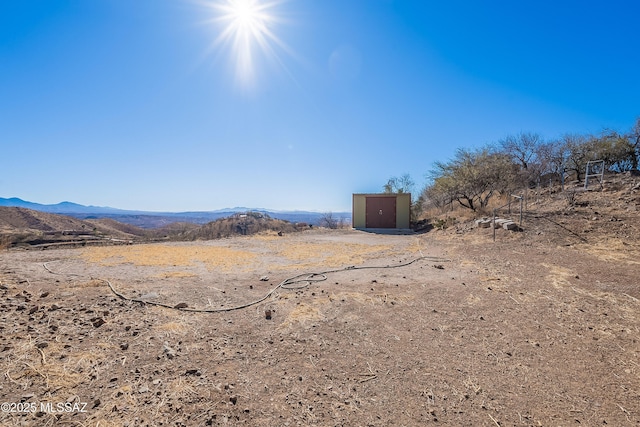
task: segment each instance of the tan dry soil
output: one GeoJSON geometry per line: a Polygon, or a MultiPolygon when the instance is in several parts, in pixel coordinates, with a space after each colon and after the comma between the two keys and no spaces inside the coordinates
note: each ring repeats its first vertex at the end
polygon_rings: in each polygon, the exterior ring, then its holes
{"type": "Polygon", "coordinates": [[[416,426],[420,425],[497,426],[640,425],[640,324],[639,245],[634,238],[599,239],[588,243],[539,220],[526,234],[501,231],[495,244],[488,229],[469,229],[400,236],[350,231],[311,231],[285,236],[267,235],[198,242],[37,251],[0,252],[0,375],[0,401],[22,404],[23,412],[0,412],[0,426],[195,426],[218,425],[277,426],[416,426]],[[244,309],[218,313],[193,313],[122,300],[111,293],[104,280],[128,297],[201,309],[227,308],[258,300],[288,277],[352,266],[395,266],[422,257],[428,257],[399,268],[352,269],[326,274],[326,280],[277,289],[267,300],[244,309]],[[83,412],[40,411],[40,402],[86,404],[83,412]],[[32,402],[39,411],[25,410],[32,402]]]}

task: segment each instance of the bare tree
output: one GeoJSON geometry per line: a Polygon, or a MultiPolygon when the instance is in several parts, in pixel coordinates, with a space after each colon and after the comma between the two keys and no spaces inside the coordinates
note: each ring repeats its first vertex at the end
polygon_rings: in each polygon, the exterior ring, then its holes
{"type": "Polygon", "coordinates": [[[340,219],[335,217],[334,216],[332,212],[327,212],[322,214],[319,220],[319,225],[330,229],[335,229],[339,228],[340,223],[340,219]]]}
{"type": "Polygon", "coordinates": [[[486,147],[479,150],[473,151],[462,149],[457,150],[455,158],[448,163],[438,162],[434,163],[435,169],[430,173],[434,183],[426,190],[426,194],[433,200],[443,201],[449,198],[456,201],[462,206],[474,210],[486,207],[490,199],[496,192],[501,193],[509,191],[515,180],[517,171],[513,162],[503,153],[495,152],[486,147]]]}
{"type": "Polygon", "coordinates": [[[400,177],[391,177],[388,181],[383,187],[384,193],[410,193],[412,190],[415,184],[411,177],[407,172],[400,177]]]}
{"type": "Polygon", "coordinates": [[[638,170],[640,159],[640,117],[638,117],[635,124],[629,132],[627,136],[634,150],[635,156],[633,163],[633,169],[638,170]]]}
{"type": "Polygon", "coordinates": [[[520,169],[521,184],[525,185],[529,183],[536,182],[542,173],[542,167],[541,160],[539,156],[541,148],[545,143],[539,134],[530,132],[522,132],[516,135],[510,135],[499,141],[499,145],[502,152],[508,156],[520,169]]]}
{"type": "Polygon", "coordinates": [[[530,132],[522,132],[516,135],[511,135],[506,137],[499,142],[503,152],[511,157],[513,161],[526,170],[530,168],[533,163],[537,161],[537,155],[539,146],[543,144],[543,139],[539,134],[530,132]]]}
{"type": "Polygon", "coordinates": [[[561,137],[560,142],[562,146],[563,156],[565,160],[565,170],[576,172],[576,178],[579,182],[586,171],[586,165],[589,160],[598,160],[593,158],[593,154],[592,145],[588,143],[592,137],[576,134],[566,134],[561,137]]]}
{"type": "Polygon", "coordinates": [[[638,158],[636,154],[636,149],[629,136],[622,135],[615,131],[604,131],[600,136],[588,135],[564,135],[561,140],[561,150],[565,159],[565,164],[566,170],[576,172],[576,180],[581,180],[585,173],[588,161],[597,160],[604,160],[606,169],[615,172],[620,172],[634,169],[637,165],[638,158]]]}
{"type": "Polygon", "coordinates": [[[635,169],[637,168],[637,161],[636,148],[632,140],[628,135],[624,135],[612,130],[607,130],[593,142],[594,146],[594,155],[605,162],[607,169],[614,172],[622,172],[635,169]]]}
{"type": "Polygon", "coordinates": [[[455,200],[455,190],[450,186],[448,184],[447,180],[442,177],[439,179],[435,179],[431,185],[427,185],[422,192],[421,197],[423,200],[425,205],[435,207],[444,212],[449,205],[455,200]]]}
{"type": "Polygon", "coordinates": [[[539,183],[543,178],[561,180],[565,171],[566,155],[566,151],[562,140],[556,140],[541,144],[538,148],[537,157],[539,161],[539,175],[535,177],[535,183],[539,183]]]}

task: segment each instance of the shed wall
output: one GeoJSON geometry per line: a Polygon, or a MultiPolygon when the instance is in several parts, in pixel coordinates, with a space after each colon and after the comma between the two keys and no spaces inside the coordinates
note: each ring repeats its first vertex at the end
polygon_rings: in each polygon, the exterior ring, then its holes
{"type": "Polygon", "coordinates": [[[353,194],[352,217],[352,224],[353,228],[366,228],[366,203],[367,197],[396,197],[396,224],[395,228],[402,229],[406,229],[410,228],[411,202],[411,194],[409,193],[391,194],[383,193],[381,194],[353,194]]]}

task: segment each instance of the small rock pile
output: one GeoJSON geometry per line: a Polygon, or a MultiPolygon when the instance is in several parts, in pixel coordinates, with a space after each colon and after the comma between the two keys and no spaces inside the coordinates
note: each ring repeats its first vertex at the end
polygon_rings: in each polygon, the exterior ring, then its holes
{"type": "MultiPolygon", "coordinates": [[[[495,228],[502,228],[506,230],[516,231],[519,230],[519,226],[513,221],[509,219],[499,218],[495,218],[495,228]]],[[[476,226],[480,228],[491,228],[494,222],[493,218],[488,218],[484,217],[475,221],[476,226]]]]}

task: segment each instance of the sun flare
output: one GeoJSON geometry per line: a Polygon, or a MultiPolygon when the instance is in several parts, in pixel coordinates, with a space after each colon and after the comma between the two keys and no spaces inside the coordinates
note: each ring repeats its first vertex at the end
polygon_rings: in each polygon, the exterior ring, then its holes
{"type": "Polygon", "coordinates": [[[275,6],[283,1],[245,0],[217,0],[209,5],[215,12],[216,16],[213,21],[221,26],[221,31],[214,43],[216,46],[221,44],[229,48],[230,52],[234,59],[234,72],[238,81],[245,86],[251,84],[255,78],[257,57],[261,55],[270,59],[278,59],[275,46],[286,48],[274,33],[274,28],[278,22],[275,12],[275,6]]]}

